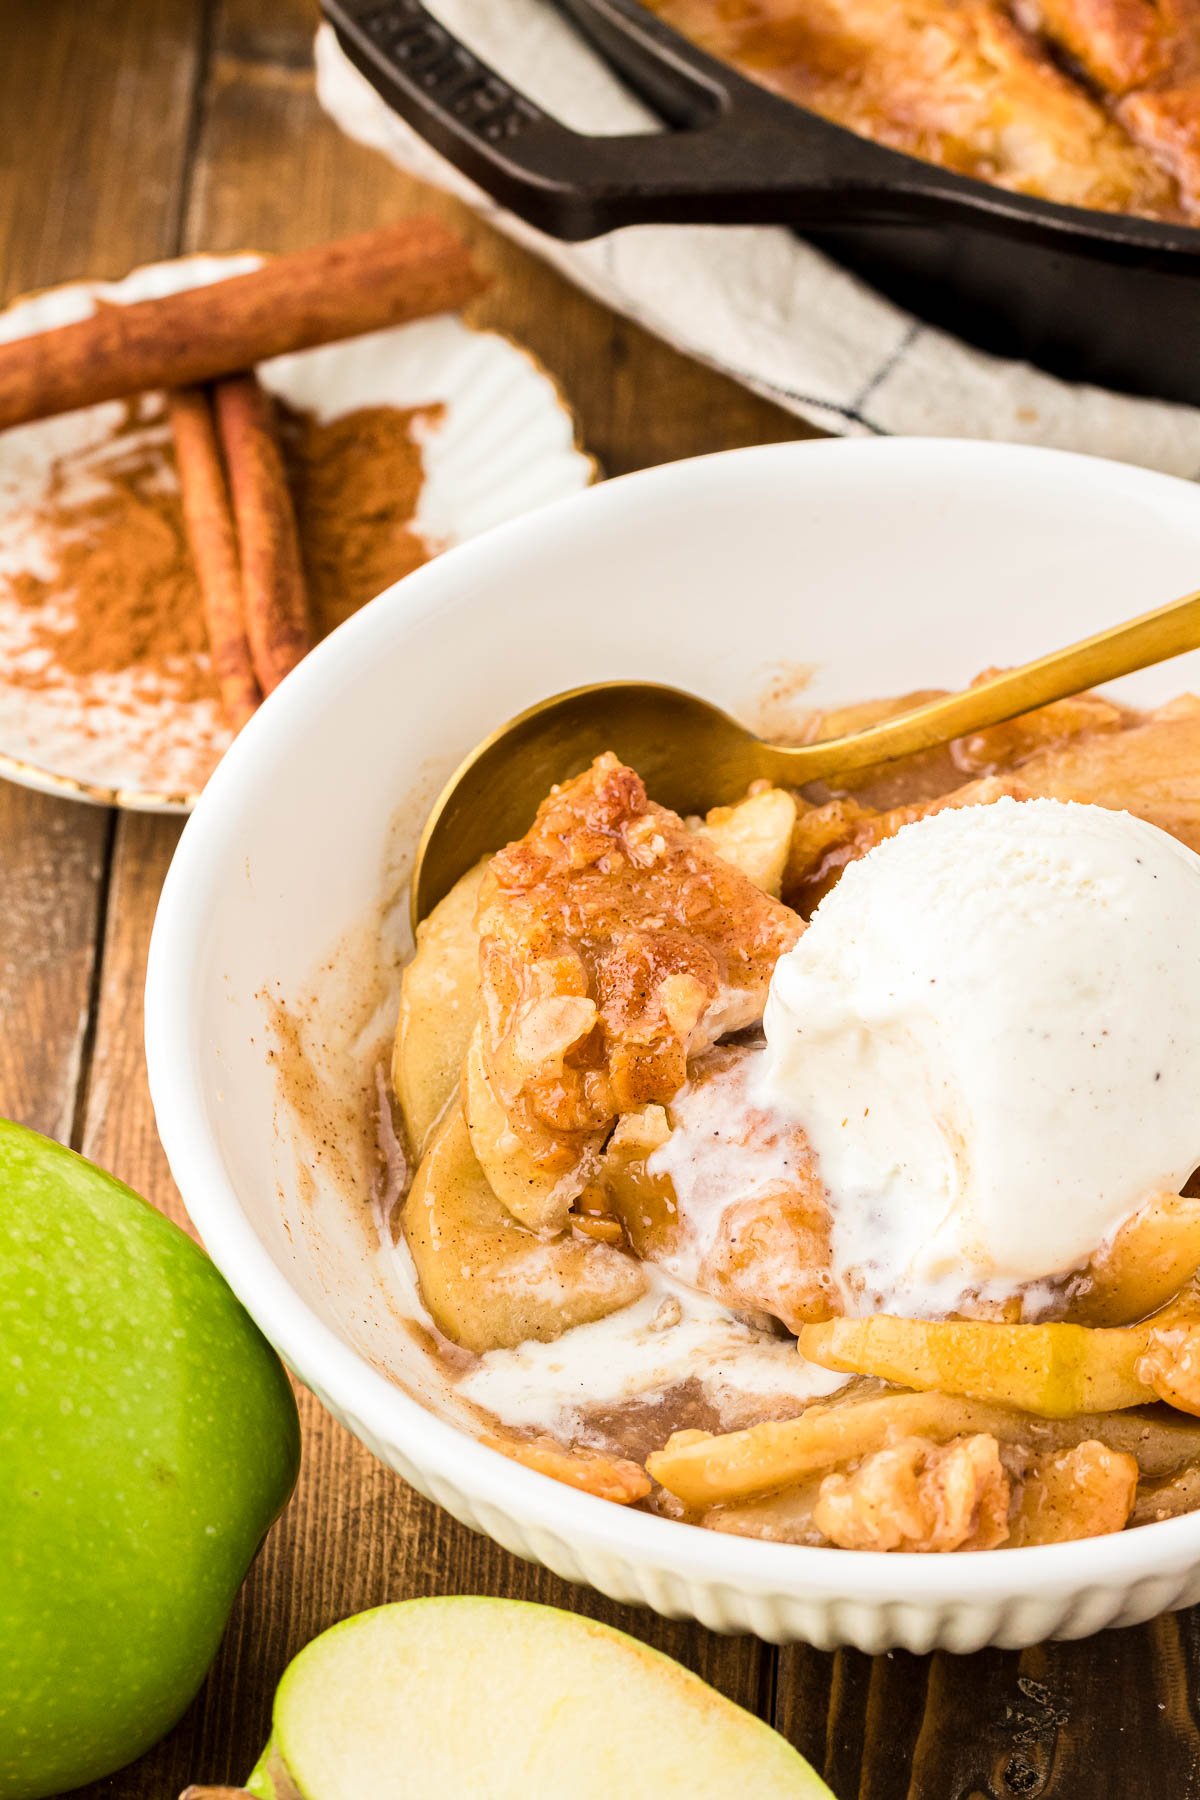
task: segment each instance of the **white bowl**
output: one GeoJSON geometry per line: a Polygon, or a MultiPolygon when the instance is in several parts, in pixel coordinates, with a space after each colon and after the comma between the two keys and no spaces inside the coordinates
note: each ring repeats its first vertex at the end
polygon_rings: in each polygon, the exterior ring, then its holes
{"type": "MultiPolygon", "coordinates": [[[[303,1016],[313,1057],[385,1032],[394,971],[372,924],[394,905],[424,799],[470,744],[526,703],[579,682],[626,675],[678,682],[749,714],[774,673],[813,664],[806,704],[964,682],[985,665],[1012,663],[1182,593],[1200,580],[1200,490],[1175,479],[1059,452],[967,442],[898,440],[789,444],[672,465],[607,484],[453,549],[339,629],[269,699],[218,768],[184,834],[164,889],[150,956],[146,1009],[150,1078],[161,1136],[188,1209],[216,1262],[290,1367],[379,1457],[464,1522],[572,1580],[720,1629],[869,1650],[1013,1646],[1135,1622],[1200,1599],[1200,1513],[1098,1541],[938,1558],[782,1546],[703,1531],[578,1494],[488,1451],[455,1424],[454,1398],[390,1309],[389,1268],[341,1191],[348,1174],[281,1100],[270,1013],[280,998],[303,1016]],[[354,985],[384,965],[386,991],[357,1008],[354,985]]],[[[1156,701],[1200,683],[1200,655],[1122,684],[1134,701],[1156,701]]],[[[314,1096],[337,1138],[339,1051],[317,1070],[330,1084],[314,1096]]]]}

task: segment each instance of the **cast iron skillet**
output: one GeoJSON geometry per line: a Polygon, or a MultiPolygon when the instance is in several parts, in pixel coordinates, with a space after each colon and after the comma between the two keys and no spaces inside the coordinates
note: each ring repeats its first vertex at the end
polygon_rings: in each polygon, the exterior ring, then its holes
{"type": "Polygon", "coordinates": [[[417,0],[322,0],[344,51],[394,109],[460,170],[509,210],[553,237],[576,240],[643,223],[786,223],[919,315],[1001,354],[1023,356],[1057,373],[1135,392],[1200,404],[1200,228],[1058,205],[1009,193],[874,144],[755,85],[687,43],[633,0],[557,0],[599,50],[672,129],[657,133],[594,138],[571,131],[524,97],[453,37],[417,0]]]}

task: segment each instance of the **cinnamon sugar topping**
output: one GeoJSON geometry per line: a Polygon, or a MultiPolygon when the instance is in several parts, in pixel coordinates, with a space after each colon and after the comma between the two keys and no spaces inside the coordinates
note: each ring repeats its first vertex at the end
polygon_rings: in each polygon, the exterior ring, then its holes
{"type": "MultiPolygon", "coordinates": [[[[0,520],[0,622],[7,648],[2,684],[25,739],[33,739],[32,759],[105,785],[185,793],[200,788],[230,740],[208,651],[200,592],[187,543],[173,450],[161,396],[150,395],[124,405],[107,435],[76,435],[37,481],[23,480],[27,502],[0,520]]],[[[282,424],[317,635],[324,635],[383,588],[427,560],[432,550],[413,524],[424,478],[420,438],[441,419],[442,407],[403,409],[381,406],[348,413],[327,423],[287,408],[282,424]]]]}

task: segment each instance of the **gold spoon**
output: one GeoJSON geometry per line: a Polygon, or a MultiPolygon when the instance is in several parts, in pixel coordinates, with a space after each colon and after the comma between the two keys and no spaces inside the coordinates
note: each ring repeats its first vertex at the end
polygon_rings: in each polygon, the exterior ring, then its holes
{"type": "Polygon", "coordinates": [[[614,681],[570,689],[528,708],[482,741],[452,775],[432,808],[418,845],[411,887],[413,928],[477,860],[524,833],[551,786],[581,772],[599,754],[610,749],[641,775],[652,798],[684,815],[740,798],[756,778],[793,788],[898,758],[976,731],[1200,646],[1200,590],[956,694],[940,697],[850,735],[794,747],[766,743],[713,704],[683,690],[648,682],[614,681]]]}

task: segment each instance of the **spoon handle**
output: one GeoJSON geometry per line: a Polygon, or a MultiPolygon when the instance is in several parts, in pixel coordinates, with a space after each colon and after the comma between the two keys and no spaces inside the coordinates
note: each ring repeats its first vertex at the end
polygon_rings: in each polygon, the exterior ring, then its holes
{"type": "Polygon", "coordinates": [[[792,748],[772,747],[772,758],[780,759],[773,778],[789,782],[810,781],[888,761],[997,724],[1027,711],[1200,647],[1200,595],[1198,591],[1021,666],[989,677],[961,693],[941,697],[851,735],[792,748]]]}

